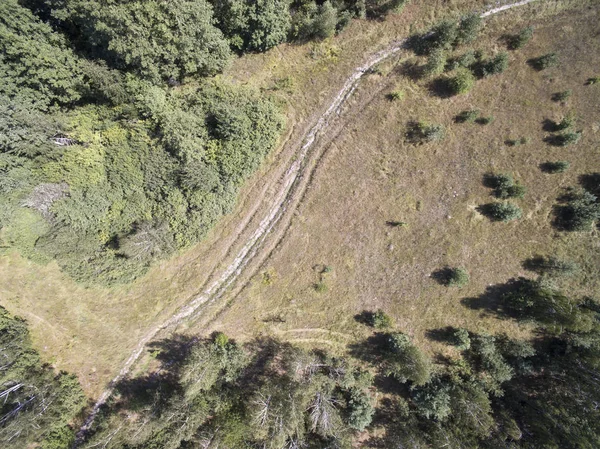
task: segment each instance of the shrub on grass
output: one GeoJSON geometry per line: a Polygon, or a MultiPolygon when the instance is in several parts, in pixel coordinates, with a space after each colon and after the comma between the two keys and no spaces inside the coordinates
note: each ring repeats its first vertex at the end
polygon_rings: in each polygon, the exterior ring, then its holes
{"type": "Polygon", "coordinates": [[[481,117],[475,120],[476,123],[482,125],[486,125],[490,124],[494,121],[494,117],[493,116],[490,116],[486,117],[481,117]]]}
{"type": "Polygon", "coordinates": [[[568,161],[556,161],[554,162],[546,162],[540,165],[541,168],[544,172],[552,174],[559,173],[563,173],[569,168],[570,164],[568,161]]]}
{"type": "Polygon", "coordinates": [[[534,30],[532,26],[525,28],[515,35],[511,36],[509,40],[509,48],[513,50],[520,49],[533,37],[533,32],[534,30]]]}
{"type": "Polygon", "coordinates": [[[561,121],[555,123],[555,127],[556,131],[565,130],[575,125],[576,118],[573,112],[571,111],[561,119],[561,121]]]}
{"type": "Polygon", "coordinates": [[[314,284],[314,288],[317,293],[324,293],[328,291],[328,287],[324,282],[320,281],[320,282],[314,284]]]}
{"type": "Polygon", "coordinates": [[[404,91],[400,90],[394,90],[387,95],[387,98],[391,101],[399,101],[403,99],[405,94],[404,91]]]}
{"type": "Polygon", "coordinates": [[[448,63],[446,67],[446,71],[452,71],[457,69],[461,67],[465,68],[469,68],[474,65],[477,61],[474,50],[469,50],[462,55],[458,57],[451,59],[448,63]]]}
{"type": "Polygon", "coordinates": [[[591,85],[600,84],[600,76],[595,76],[597,77],[592,77],[587,80],[586,85],[591,85]]]}
{"type": "Polygon", "coordinates": [[[442,49],[437,49],[432,51],[427,60],[427,62],[423,68],[423,76],[429,76],[438,75],[444,72],[445,67],[447,61],[445,51],[442,49]]]}
{"type": "Polygon", "coordinates": [[[435,124],[429,124],[425,122],[413,122],[408,125],[407,137],[410,142],[415,143],[422,143],[439,141],[443,139],[445,135],[445,129],[443,125],[435,124]]]}
{"type": "Polygon", "coordinates": [[[462,268],[451,268],[448,272],[448,278],[447,276],[446,286],[451,287],[462,287],[468,284],[469,280],[469,276],[467,271],[462,268]]]}
{"type": "Polygon", "coordinates": [[[449,90],[452,94],[457,95],[466,93],[472,89],[475,83],[475,78],[469,70],[465,69],[459,69],[454,76],[447,78],[447,85],[449,90]]]}
{"type": "Polygon", "coordinates": [[[494,221],[498,221],[507,222],[521,218],[522,214],[522,210],[514,204],[509,202],[497,202],[484,206],[483,211],[488,217],[494,221]]]}
{"type": "Polygon", "coordinates": [[[572,90],[564,90],[566,91],[557,92],[552,95],[551,99],[556,102],[562,102],[567,100],[572,94],[572,90]]]}
{"type": "Polygon", "coordinates": [[[508,55],[506,52],[502,52],[490,60],[484,63],[482,69],[482,76],[485,77],[489,76],[503,73],[508,67],[508,55]]]}
{"type": "Polygon", "coordinates": [[[598,197],[584,190],[583,191],[571,193],[567,204],[558,209],[558,222],[561,227],[568,231],[587,231],[591,230],[594,223],[600,220],[600,203],[596,202],[598,197]]]}
{"type": "Polygon", "coordinates": [[[500,199],[517,198],[522,198],[526,191],[525,187],[514,181],[511,175],[507,174],[499,174],[497,175],[487,176],[487,183],[494,188],[494,195],[500,199]]]}
{"type": "Polygon", "coordinates": [[[455,117],[455,122],[460,123],[473,123],[479,116],[480,112],[477,110],[465,110],[455,117]]]}
{"type": "Polygon", "coordinates": [[[459,23],[458,28],[457,36],[455,40],[454,45],[459,45],[472,42],[476,39],[478,35],[481,28],[482,20],[479,14],[475,13],[470,13],[462,18],[459,23]]]}
{"type": "Polygon", "coordinates": [[[548,68],[557,66],[559,62],[558,55],[553,52],[541,56],[537,58],[531,59],[527,62],[535,69],[539,71],[544,70],[548,68]]]}
{"type": "Polygon", "coordinates": [[[530,139],[527,137],[522,137],[518,139],[508,140],[505,143],[510,146],[518,146],[526,144],[530,142],[530,139]]]}
{"type": "Polygon", "coordinates": [[[378,310],[371,315],[371,326],[380,329],[388,328],[393,325],[393,321],[391,317],[381,310],[378,310]]]}
{"type": "Polygon", "coordinates": [[[578,143],[581,137],[582,133],[574,131],[576,132],[570,131],[572,132],[565,132],[555,136],[554,140],[558,146],[563,146],[563,147],[578,143]]]}

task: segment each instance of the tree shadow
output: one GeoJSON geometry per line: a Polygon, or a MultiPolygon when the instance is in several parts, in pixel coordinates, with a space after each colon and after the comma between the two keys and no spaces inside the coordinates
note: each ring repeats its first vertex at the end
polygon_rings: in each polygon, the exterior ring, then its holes
{"type": "Polygon", "coordinates": [[[394,72],[402,76],[407,77],[413,81],[417,81],[423,77],[423,68],[417,62],[413,61],[407,61],[395,67],[394,72]]]}
{"type": "Polygon", "coordinates": [[[556,147],[560,147],[564,146],[564,137],[559,134],[560,135],[552,135],[544,137],[543,141],[549,145],[552,146],[556,147]]]}
{"type": "Polygon", "coordinates": [[[438,269],[431,273],[431,278],[435,280],[438,284],[442,285],[447,286],[451,279],[452,278],[453,270],[451,267],[448,266],[438,269]]]}
{"type": "Polygon", "coordinates": [[[443,78],[438,78],[428,83],[428,89],[431,94],[440,98],[446,99],[451,97],[455,95],[449,85],[447,80],[443,78]]]}
{"type": "Polygon", "coordinates": [[[354,318],[357,322],[365,325],[371,327],[374,319],[374,312],[365,310],[360,313],[355,315],[354,318]]]}
{"type": "Polygon", "coordinates": [[[498,175],[490,172],[485,174],[484,174],[482,178],[482,185],[487,188],[491,188],[493,189],[497,188],[499,184],[498,175]]]}
{"type": "Polygon", "coordinates": [[[545,163],[540,163],[538,166],[541,171],[548,174],[560,173],[562,171],[557,171],[557,163],[553,162],[543,162],[545,163]]]}
{"type": "Polygon", "coordinates": [[[560,130],[559,125],[556,121],[548,119],[544,119],[542,123],[542,129],[547,132],[555,132],[560,130]]]}
{"type": "Polygon", "coordinates": [[[153,354],[162,364],[162,369],[177,365],[188,357],[193,346],[200,341],[199,337],[190,336],[181,334],[175,334],[168,338],[150,342],[147,346],[147,351],[153,354]]]}
{"type": "Polygon", "coordinates": [[[600,173],[591,173],[589,174],[584,174],[579,176],[578,180],[580,185],[587,191],[593,195],[600,199],[600,173]]]}
{"type": "Polygon", "coordinates": [[[463,298],[460,303],[473,310],[481,310],[489,312],[503,318],[515,318],[506,308],[504,298],[508,293],[519,290],[527,279],[520,277],[518,278],[513,278],[505,283],[488,286],[482,294],[476,297],[463,298]]]}
{"type": "Polygon", "coordinates": [[[430,329],[425,332],[425,336],[430,340],[442,343],[452,344],[454,339],[454,335],[457,330],[458,329],[450,325],[445,327],[436,329],[430,329]]]}

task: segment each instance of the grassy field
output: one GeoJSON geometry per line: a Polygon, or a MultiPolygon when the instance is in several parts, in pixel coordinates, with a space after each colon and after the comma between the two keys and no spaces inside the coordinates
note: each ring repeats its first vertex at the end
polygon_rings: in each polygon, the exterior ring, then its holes
{"type": "Polygon", "coordinates": [[[470,94],[442,99],[431,90],[431,79],[414,79],[411,67],[423,65],[424,59],[407,54],[384,65],[361,86],[358,100],[378,91],[376,98],[357,113],[332,143],[320,163],[306,195],[281,245],[231,306],[212,326],[241,338],[261,333],[311,345],[343,349],[345,345],[367,335],[371,331],[354,318],[364,310],[383,309],[395,319],[397,328],[414,336],[419,345],[433,352],[453,350],[428,338],[428,331],[447,326],[460,326],[476,332],[506,332],[519,338],[530,332],[527,326],[500,320],[486,310],[494,301],[493,287],[517,276],[536,276],[522,267],[523,260],[538,255],[551,255],[577,262],[581,267],[579,274],[559,282],[572,295],[594,295],[600,290],[598,233],[564,233],[553,228],[553,207],[566,186],[577,186],[580,175],[600,171],[600,89],[584,83],[600,71],[600,11],[597,7],[551,14],[534,10],[515,11],[489,19],[482,37],[472,47],[491,54],[507,49],[503,37],[531,24],[535,27],[534,38],[524,49],[510,52],[508,70],[503,74],[479,80],[470,94]],[[523,219],[508,223],[493,223],[477,211],[479,206],[493,201],[492,190],[483,184],[485,173],[510,173],[528,189],[523,200],[514,200],[523,210],[523,219]],[[571,110],[578,118],[576,129],[584,131],[580,143],[569,147],[553,147],[546,142],[545,120],[559,120],[571,110]],[[423,120],[444,125],[447,135],[441,142],[416,145],[406,142],[407,122],[423,120]],[[464,288],[447,288],[438,283],[431,274],[446,266],[462,266],[470,273],[470,283],[464,288]],[[538,73],[526,61],[553,51],[560,56],[560,65],[538,73]],[[464,110],[479,109],[483,116],[494,116],[492,124],[455,123],[454,117],[464,110]],[[542,173],[540,163],[567,159],[572,166],[562,174],[542,173]],[[552,101],[553,93],[570,89],[573,95],[565,102],[552,101]],[[403,91],[404,99],[391,102],[386,95],[395,90],[403,91]],[[526,137],[527,143],[512,147],[508,141],[526,137]],[[405,222],[407,226],[392,227],[387,222],[405,222]],[[322,273],[326,265],[332,271],[322,273]]]}
{"type": "MultiPolygon", "coordinates": [[[[403,69],[405,62],[423,63],[408,54],[391,60],[364,82],[353,105],[377,91],[376,98],[360,111],[352,110],[352,119],[328,149],[284,241],[261,271],[209,329],[191,326],[188,330],[204,332],[217,328],[241,338],[259,333],[274,334],[294,341],[343,347],[368,331],[352,317],[364,309],[382,308],[394,316],[398,326],[429,346],[426,330],[444,325],[463,325],[474,330],[500,330],[501,322],[462,305],[461,298],[481,296],[487,286],[526,272],[519,266],[523,259],[537,253],[555,253],[597,268],[597,238],[588,234],[567,235],[553,230],[549,222],[553,203],[561,188],[576,183],[578,175],[600,169],[598,150],[600,89],[582,84],[588,77],[600,74],[598,39],[598,8],[554,16],[554,8],[541,3],[491,19],[478,46],[490,51],[503,48],[498,37],[533,22],[537,26],[534,39],[524,50],[510,53],[510,68],[504,75],[479,81],[471,93],[459,98],[439,99],[429,92],[427,80],[412,80],[403,69]],[[475,211],[476,206],[490,201],[490,190],[482,185],[482,175],[491,170],[511,172],[530,189],[522,202],[525,218],[511,224],[490,223],[475,211]],[[542,120],[559,118],[567,110],[575,110],[585,135],[577,146],[560,149],[543,144],[542,120]],[[404,137],[407,122],[418,118],[445,124],[449,133],[441,145],[408,146],[404,137]],[[471,273],[471,284],[460,290],[443,289],[429,275],[446,264],[464,266],[471,273]],[[524,61],[549,51],[560,52],[561,66],[539,73],[533,71],[524,61]],[[453,115],[472,107],[496,118],[489,126],[453,123],[453,115]],[[565,174],[549,175],[540,173],[539,162],[567,159],[573,164],[565,174]],[[551,93],[569,88],[574,93],[565,106],[551,101],[551,93]],[[324,278],[327,292],[315,291],[323,264],[333,268],[324,278]],[[506,147],[504,140],[527,136],[532,143],[517,147],[506,147]],[[404,100],[391,103],[385,95],[396,88],[405,91],[404,100]],[[407,221],[407,228],[389,228],[386,221],[407,221]]],[[[0,304],[29,320],[34,339],[44,358],[58,368],[77,373],[88,394],[95,396],[116,373],[144,333],[198,293],[237,234],[240,223],[250,220],[254,211],[281,156],[275,152],[244,189],[238,206],[201,244],[157,266],[134,284],[109,289],[79,286],[60,272],[55,264],[41,266],[13,254],[0,256],[0,304]]],[[[224,76],[234,82],[252,85],[279,100],[289,119],[285,139],[296,140],[326,105],[350,71],[371,53],[444,17],[475,8],[484,9],[480,1],[438,1],[409,4],[402,13],[381,22],[354,21],[341,35],[321,43],[280,46],[270,52],[240,58],[224,76]]],[[[579,276],[567,286],[579,294],[597,289],[599,281],[579,276]]],[[[515,325],[506,330],[516,334],[528,332],[515,325]]]]}

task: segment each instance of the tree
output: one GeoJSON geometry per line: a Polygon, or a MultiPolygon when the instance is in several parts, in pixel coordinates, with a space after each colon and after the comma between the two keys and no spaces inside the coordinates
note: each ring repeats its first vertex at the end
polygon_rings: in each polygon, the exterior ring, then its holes
{"type": "Polygon", "coordinates": [[[178,80],[190,75],[213,75],[221,71],[228,63],[230,55],[228,44],[220,30],[215,27],[211,5],[205,0],[174,0],[168,3],[153,0],[148,2],[136,0],[136,1],[106,5],[95,2],[76,2],[64,12],[80,31],[90,50],[95,56],[105,59],[109,65],[133,70],[142,76],[155,82],[171,79],[178,80]]]}
{"type": "Polygon", "coordinates": [[[16,0],[5,0],[0,5],[0,75],[3,81],[0,85],[0,95],[7,97],[16,104],[19,110],[30,110],[32,106],[36,109],[45,110],[54,105],[71,105],[81,97],[82,73],[76,56],[68,47],[64,38],[38,19],[27,9],[20,6],[16,0]]]}
{"type": "Polygon", "coordinates": [[[411,382],[415,385],[423,385],[429,381],[431,374],[431,362],[416,346],[412,344],[409,337],[402,333],[390,333],[385,335],[386,344],[385,349],[385,373],[394,377],[401,383],[411,382]]]}
{"type": "Polygon", "coordinates": [[[496,202],[485,206],[482,208],[483,212],[487,215],[494,221],[499,221],[506,222],[518,219],[522,217],[522,211],[519,207],[512,203],[508,202],[496,202]]]}
{"type": "Polygon", "coordinates": [[[446,80],[449,90],[453,95],[457,95],[466,93],[470,91],[473,87],[475,83],[475,78],[469,70],[462,68],[458,69],[455,75],[450,77],[446,80]]]}
{"type": "Polygon", "coordinates": [[[458,31],[456,40],[454,45],[460,45],[472,42],[476,39],[478,35],[481,28],[482,20],[479,14],[475,13],[471,13],[461,18],[458,27],[458,31]]]}

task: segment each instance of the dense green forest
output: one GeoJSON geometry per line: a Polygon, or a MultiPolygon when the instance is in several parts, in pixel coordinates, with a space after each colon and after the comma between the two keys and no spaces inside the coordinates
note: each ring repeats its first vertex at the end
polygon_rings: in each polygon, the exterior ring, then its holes
{"type": "Polygon", "coordinates": [[[0,182],[0,220],[2,247],[18,249],[23,255],[39,262],[54,260],[77,281],[102,283],[127,282],[144,272],[152,261],[199,241],[222,215],[232,210],[239,187],[277,143],[283,126],[283,115],[271,101],[254,91],[210,77],[224,70],[236,52],[263,51],[285,41],[330,37],[353,17],[382,14],[402,3],[327,2],[249,1],[172,1],[6,0],[0,6],[0,182]]]}

